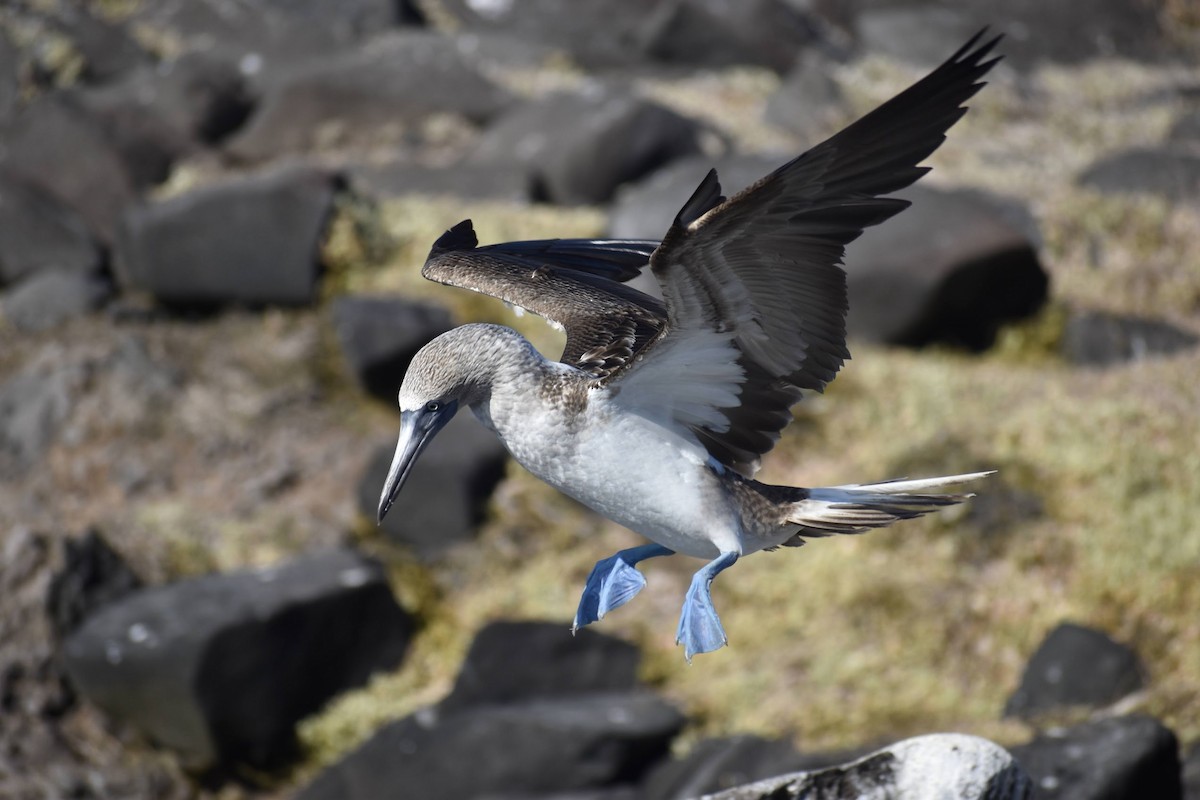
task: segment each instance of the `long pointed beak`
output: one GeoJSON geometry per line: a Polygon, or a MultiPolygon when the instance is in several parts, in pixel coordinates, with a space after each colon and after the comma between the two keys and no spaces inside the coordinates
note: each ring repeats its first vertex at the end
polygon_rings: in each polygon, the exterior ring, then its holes
{"type": "Polygon", "coordinates": [[[401,412],[401,426],[396,449],[381,493],[377,521],[382,523],[421,452],[454,415],[458,408],[457,402],[449,402],[435,412],[423,408],[401,412]]]}

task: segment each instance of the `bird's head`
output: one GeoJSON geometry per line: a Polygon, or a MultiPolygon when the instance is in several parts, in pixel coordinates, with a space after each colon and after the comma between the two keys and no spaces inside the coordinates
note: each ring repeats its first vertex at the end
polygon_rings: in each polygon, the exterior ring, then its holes
{"type": "Polygon", "coordinates": [[[463,405],[471,405],[477,393],[476,378],[466,337],[460,328],[441,335],[424,346],[411,361],[398,395],[401,423],[396,450],[383,487],[378,510],[378,520],[382,522],[420,454],[463,405]]]}

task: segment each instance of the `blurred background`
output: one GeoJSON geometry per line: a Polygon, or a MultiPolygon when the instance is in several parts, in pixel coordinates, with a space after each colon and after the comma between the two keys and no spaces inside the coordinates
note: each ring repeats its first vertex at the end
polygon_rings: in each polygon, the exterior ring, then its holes
{"type": "Polygon", "coordinates": [[[1177,777],[1164,793],[1066,794],[1051,763],[1038,785],[1043,797],[1179,796],[1180,757],[1200,797],[1200,25],[1190,0],[961,0],[4,0],[0,5],[0,798],[375,797],[372,774],[403,796],[678,797],[826,762],[902,737],[937,731],[971,732],[1019,749],[1034,773],[1039,743],[1079,734],[1094,776],[1130,752],[1177,777]],[[1001,62],[908,197],[914,206],[850,247],[852,360],[825,394],[806,397],[759,478],[803,487],[997,468],[969,506],[876,532],[753,557],[713,590],[731,645],[688,666],[673,641],[679,603],[697,563],[683,557],[645,564],[649,585],[638,599],[573,641],[566,632],[591,564],[639,540],[529,477],[465,414],[427,452],[382,530],[373,513],[396,431],[395,393],[409,358],[430,337],[469,320],[511,324],[556,358],[558,333],[487,298],[421,281],[418,271],[435,237],[470,216],[482,242],[573,236],[657,239],[711,165],[732,193],[917,81],[985,25],[1004,36],[1001,62]]]}

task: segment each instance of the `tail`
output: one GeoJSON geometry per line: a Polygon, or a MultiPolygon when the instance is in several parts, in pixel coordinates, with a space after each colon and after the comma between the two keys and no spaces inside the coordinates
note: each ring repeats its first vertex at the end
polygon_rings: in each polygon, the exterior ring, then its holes
{"type": "Polygon", "coordinates": [[[917,517],[946,506],[958,504],[974,495],[970,493],[930,493],[943,487],[975,480],[994,474],[995,470],[916,480],[899,479],[870,484],[855,484],[807,490],[807,497],[794,503],[788,513],[787,522],[802,526],[796,538],[787,543],[798,545],[803,543],[799,537],[816,537],[837,534],[852,534],[889,525],[899,520],[917,517]]]}

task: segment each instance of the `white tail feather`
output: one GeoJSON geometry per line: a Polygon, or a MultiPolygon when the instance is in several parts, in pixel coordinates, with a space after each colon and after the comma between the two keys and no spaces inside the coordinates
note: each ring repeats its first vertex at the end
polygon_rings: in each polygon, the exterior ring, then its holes
{"type": "Polygon", "coordinates": [[[868,484],[854,484],[808,490],[808,497],[793,504],[788,516],[788,522],[802,526],[799,537],[862,532],[872,528],[887,526],[899,520],[917,517],[944,507],[957,504],[973,496],[969,493],[930,493],[929,490],[979,479],[991,475],[994,471],[981,472],[914,480],[900,479],[868,484]]]}
{"type": "Polygon", "coordinates": [[[995,474],[996,470],[913,480],[907,479],[896,479],[870,484],[848,484],[829,488],[834,489],[843,489],[871,491],[883,494],[898,494],[914,492],[922,492],[945,486],[963,483],[983,478],[995,474]]]}

